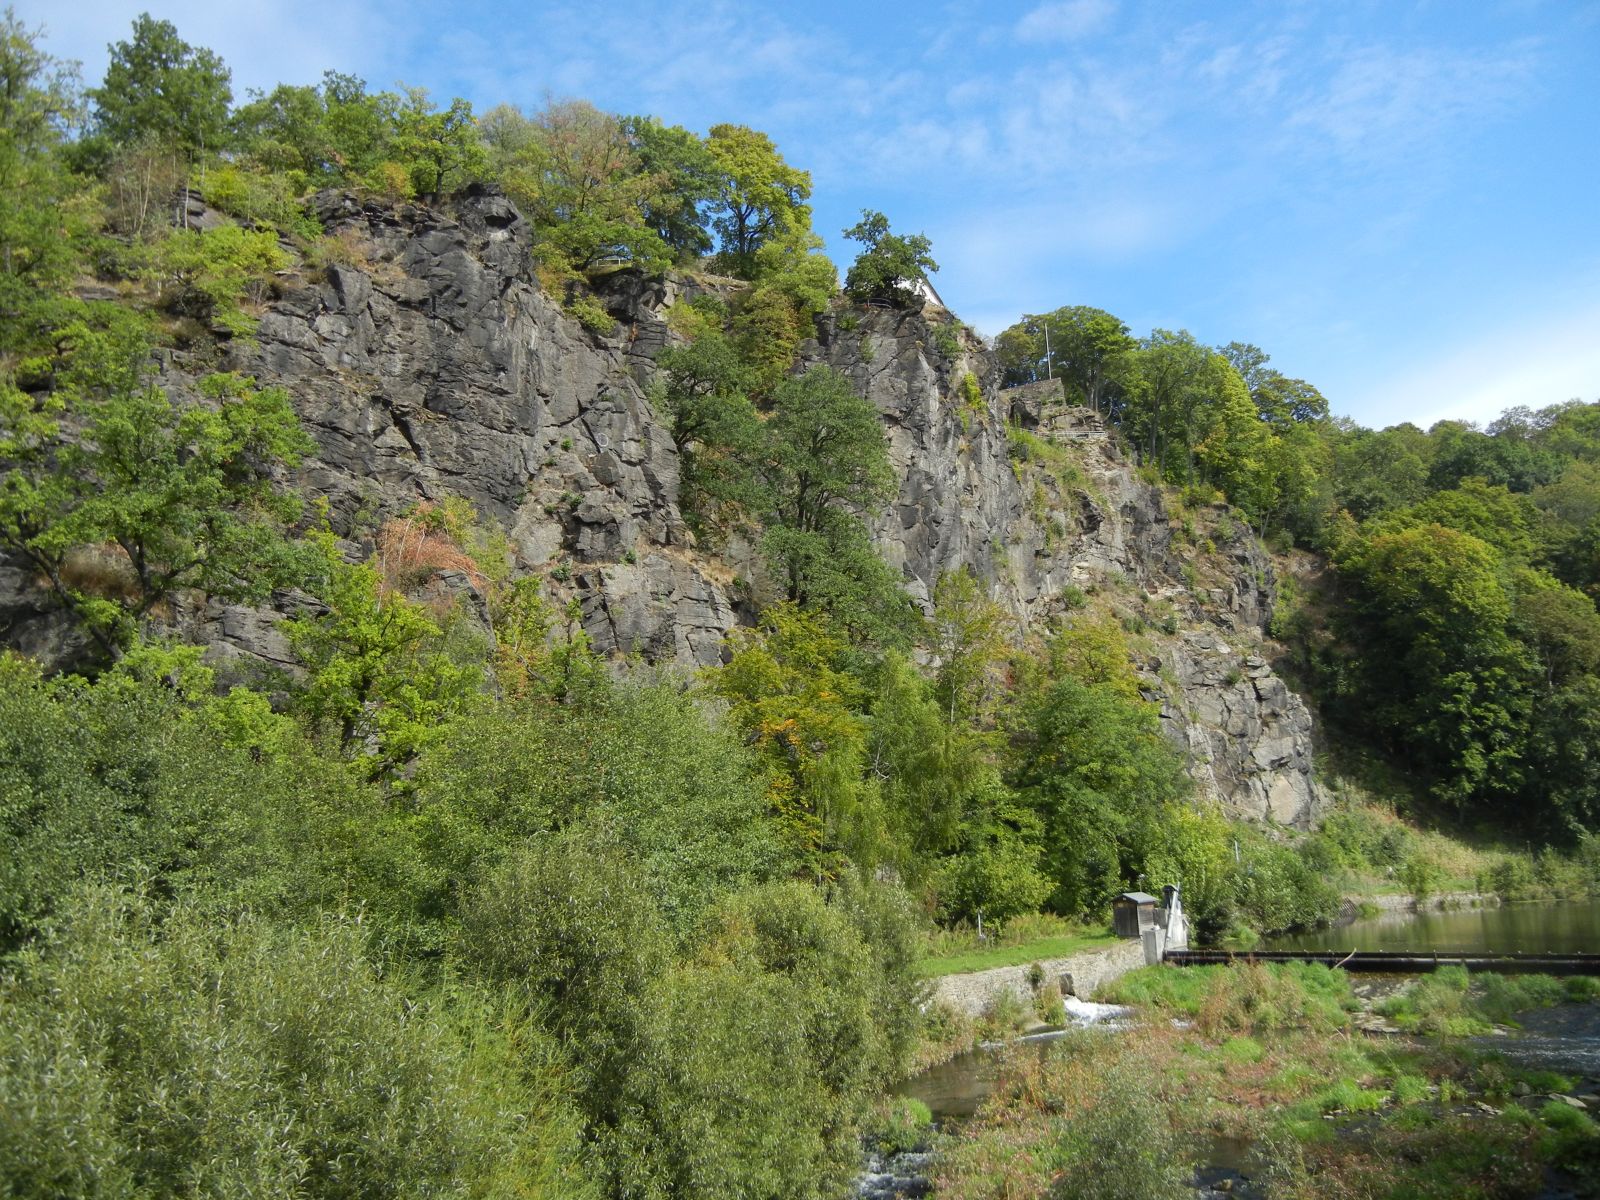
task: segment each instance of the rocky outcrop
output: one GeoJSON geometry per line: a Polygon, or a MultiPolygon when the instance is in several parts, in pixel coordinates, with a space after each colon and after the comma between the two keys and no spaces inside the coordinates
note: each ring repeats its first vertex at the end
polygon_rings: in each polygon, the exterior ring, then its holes
{"type": "Polygon", "coordinates": [[[697,556],[677,508],[677,460],[640,383],[640,367],[666,339],[658,311],[670,299],[664,288],[635,287],[612,298],[624,319],[609,330],[588,329],[541,289],[533,272],[526,223],[505,197],[485,190],[463,196],[448,213],[416,206],[394,208],[331,192],[317,197],[315,212],[342,251],[320,273],[287,281],[285,294],[261,316],[257,348],[236,353],[238,368],[287,387],[318,450],[301,483],[326,500],[338,531],[354,538],[421,501],[457,494],[507,528],[517,570],[543,572],[558,600],[577,598],[584,627],[598,646],[625,654],[703,664],[715,661],[736,615],[717,567],[697,556]]]}
{"type": "Polygon", "coordinates": [[[1312,775],[1312,720],[1304,704],[1259,655],[1238,649],[1213,632],[1187,630],[1162,648],[1145,674],[1152,693],[1160,701],[1162,723],[1169,736],[1188,752],[1191,773],[1202,793],[1223,803],[1236,813],[1285,825],[1308,826],[1325,803],[1312,775]]]}
{"type": "MultiPolygon", "coordinates": [[[[657,353],[677,337],[666,318],[675,302],[697,291],[736,292],[734,281],[654,281],[618,274],[600,292],[613,321],[580,322],[538,283],[525,220],[501,194],[481,189],[440,207],[395,206],[324,192],[312,206],[330,237],[318,259],[284,275],[251,343],[227,346],[219,364],[286,388],[317,448],[296,482],[325,503],[332,525],[355,553],[370,549],[377,527],[424,501],[459,495],[506,530],[517,571],[541,573],[559,605],[573,602],[594,645],[619,655],[691,665],[715,662],[761,569],[753,550],[738,542],[715,557],[697,547],[678,510],[678,459],[646,393],[657,353]]],[[[1262,632],[1272,601],[1271,566],[1252,537],[1220,508],[1172,520],[1161,491],[1142,480],[1094,413],[1066,406],[1057,384],[1001,392],[994,355],[942,307],[919,304],[910,308],[842,307],[820,319],[801,359],[841,370],[881,413],[901,482],[897,498],[875,519],[876,544],[925,607],[941,573],[970,567],[1027,634],[1094,593],[1141,633],[1142,673],[1172,738],[1189,751],[1199,785],[1242,814],[1300,825],[1313,819],[1321,799],[1310,776],[1311,723],[1304,707],[1271,670],[1262,632]]],[[[215,657],[286,669],[293,665],[280,620],[307,598],[281,595],[269,611],[215,604],[174,613],[175,624],[213,646],[215,657]]],[[[65,630],[24,576],[0,563],[0,613],[12,645],[58,657],[65,630]]],[[[164,385],[181,394],[218,361],[174,350],[163,358],[164,385]]]]}
{"type": "Polygon", "coordinates": [[[1163,729],[1186,752],[1199,790],[1241,815],[1303,828],[1314,822],[1326,801],[1312,774],[1312,720],[1305,705],[1271,668],[1264,630],[1273,606],[1272,565],[1256,539],[1221,505],[1174,518],[1160,490],[1141,479],[1095,413],[1066,405],[1059,382],[998,391],[995,361],[978,340],[947,316],[909,310],[869,309],[825,320],[804,354],[846,373],[883,414],[902,487],[876,528],[878,544],[924,603],[942,572],[969,567],[1028,632],[1097,594],[1139,634],[1141,672],[1150,698],[1161,703],[1163,729]]]}

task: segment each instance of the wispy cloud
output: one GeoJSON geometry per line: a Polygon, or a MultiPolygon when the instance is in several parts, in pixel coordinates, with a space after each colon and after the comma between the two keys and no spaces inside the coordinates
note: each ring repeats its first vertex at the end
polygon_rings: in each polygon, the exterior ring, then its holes
{"type": "Polygon", "coordinates": [[[186,42],[216,50],[232,70],[235,95],[242,99],[248,88],[267,90],[279,82],[316,83],[327,68],[364,75],[376,86],[390,86],[403,58],[394,52],[406,46],[404,15],[391,6],[368,0],[332,4],[309,0],[271,0],[245,5],[202,0],[175,0],[160,4],[147,0],[74,0],[73,4],[48,12],[43,4],[21,5],[25,18],[34,7],[48,32],[46,46],[54,55],[82,60],[86,83],[98,84],[107,62],[107,44],[129,38],[133,21],[143,11],[172,22],[186,42]]]}
{"type": "Polygon", "coordinates": [[[1112,0],[1056,0],[1036,6],[1017,21],[1015,31],[1019,39],[1029,42],[1073,42],[1100,31],[1110,22],[1116,7],[1112,0]]]}
{"type": "Polygon", "coordinates": [[[1379,44],[1331,48],[1328,72],[1323,81],[1304,91],[1283,121],[1286,130],[1309,139],[1312,153],[1332,152],[1360,161],[1411,155],[1436,141],[1448,129],[1502,109],[1538,84],[1538,43],[1526,40],[1493,52],[1474,52],[1437,48],[1403,50],[1379,44]]]}

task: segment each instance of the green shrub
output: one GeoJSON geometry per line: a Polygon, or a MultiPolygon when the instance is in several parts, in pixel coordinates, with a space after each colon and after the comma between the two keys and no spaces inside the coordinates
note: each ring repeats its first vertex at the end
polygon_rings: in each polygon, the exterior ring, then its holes
{"type": "Polygon", "coordinates": [[[1393,1093],[1395,1101],[1403,1106],[1421,1103],[1429,1098],[1430,1092],[1426,1079],[1419,1075],[1403,1073],[1396,1076],[1393,1083],[1393,1093]]]}
{"type": "Polygon", "coordinates": [[[181,908],[164,917],[146,900],[99,888],[77,896],[45,940],[19,957],[0,989],[0,1188],[7,1196],[203,1195],[224,1197],[305,1194],[333,1197],[406,1194],[468,1197],[512,1184],[581,1196],[587,1189],[560,1178],[577,1146],[575,1120],[560,1102],[548,1050],[530,1030],[514,1034],[527,1051],[521,1067],[475,1048],[508,1036],[486,1003],[459,1005],[463,1026],[406,993],[404,977],[379,972],[365,957],[366,934],[353,922],[328,920],[312,931],[292,931],[251,916],[222,925],[181,908]]]}
{"type": "Polygon", "coordinates": [[[222,911],[246,905],[260,912],[306,914],[355,902],[384,917],[390,936],[411,941],[409,917],[417,905],[415,851],[403,824],[378,795],[310,745],[292,722],[273,713],[264,696],[239,689],[227,697],[190,702],[163,677],[136,678],[119,668],[89,686],[78,680],[43,681],[17,659],[0,659],[0,946],[16,945],[52,913],[73,882],[83,878],[146,885],[222,911]]]}
{"type": "Polygon", "coordinates": [[[1490,1024],[1471,1004],[1469,994],[1470,978],[1462,967],[1445,967],[1419,979],[1412,986],[1380,1003],[1378,1010],[1405,1029],[1441,1035],[1462,1036],[1487,1032],[1490,1024]]]}
{"type": "Polygon", "coordinates": [[[866,1129],[866,1135],[884,1154],[893,1154],[920,1149],[927,1145],[934,1132],[932,1114],[925,1102],[913,1097],[889,1096],[880,1101],[866,1129]]]}
{"type": "Polygon", "coordinates": [[[1324,1113],[1342,1112],[1348,1114],[1354,1114],[1375,1111],[1384,1106],[1389,1094],[1381,1089],[1369,1089],[1350,1079],[1342,1079],[1319,1092],[1314,1098],[1315,1105],[1324,1113]]]}
{"type": "Polygon", "coordinates": [[[483,708],[452,727],[417,767],[413,824],[442,891],[436,903],[452,907],[451,890],[517,851],[526,841],[572,825],[603,830],[610,846],[631,860],[631,872],[678,940],[688,938],[706,909],[726,893],[782,874],[790,863],[778,839],[745,745],[676,687],[598,686],[575,688],[567,704],[552,704],[540,698],[483,708]]]}
{"type": "Polygon", "coordinates": [[[1430,898],[1439,890],[1445,878],[1444,869],[1430,856],[1423,853],[1413,853],[1406,860],[1399,872],[1399,878],[1415,901],[1420,903],[1430,898]]]}
{"type": "Polygon", "coordinates": [[[1175,969],[1153,966],[1128,973],[1099,991],[1100,999],[1135,1005],[1193,1018],[1206,1033],[1217,1035],[1301,1027],[1328,1030],[1345,1027],[1356,1004],[1345,973],[1318,964],[1298,963],[1265,965],[1253,962],[1227,966],[1175,969]]]}
{"type": "Polygon", "coordinates": [[[1059,985],[1054,981],[1036,990],[1034,998],[1034,1015],[1043,1023],[1049,1025],[1061,1025],[1065,1023],[1066,1016],[1065,1008],[1059,985]]]}
{"type": "Polygon", "coordinates": [[[1584,1112],[1561,1101],[1552,1100],[1541,1106],[1538,1115],[1540,1120],[1551,1129],[1571,1133],[1582,1133],[1592,1136],[1600,1131],[1593,1119],[1584,1112]]]}
{"type": "Polygon", "coordinates": [[[157,241],[135,245],[127,253],[126,270],[160,288],[162,306],[175,313],[203,319],[232,336],[250,337],[256,324],[244,309],[245,302],[260,303],[268,297],[274,285],[274,274],[290,264],[273,231],[246,230],[232,224],[208,230],[174,231],[157,241]]]}
{"type": "Polygon", "coordinates": [[[1008,989],[996,993],[985,1007],[980,1017],[980,1033],[986,1041],[1004,1038],[1021,1029],[1027,1024],[1030,1014],[1024,1002],[1008,989]]]}
{"type": "Polygon", "coordinates": [[[1046,1152],[1059,1167],[1047,1193],[1051,1200],[1170,1200],[1188,1193],[1192,1174],[1180,1141],[1149,1078],[1131,1063],[1118,1062],[1097,1077],[1097,1094],[1087,1110],[1060,1124],[1057,1136],[1046,1152]]]}
{"type": "Polygon", "coordinates": [[[247,222],[267,225],[281,233],[309,242],[321,236],[321,228],[298,201],[295,183],[304,183],[304,177],[288,173],[255,171],[238,164],[222,164],[207,172],[201,186],[202,195],[207,203],[247,222]]]}
{"type": "Polygon", "coordinates": [[[615,319],[598,300],[588,294],[576,294],[567,301],[565,307],[568,313],[579,321],[586,330],[601,337],[608,337],[616,331],[617,323],[615,319]]]}

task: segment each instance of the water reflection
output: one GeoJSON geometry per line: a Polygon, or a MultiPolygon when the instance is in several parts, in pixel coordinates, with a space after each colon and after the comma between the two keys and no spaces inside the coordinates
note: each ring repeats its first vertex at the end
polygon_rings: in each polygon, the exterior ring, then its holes
{"type": "Polygon", "coordinates": [[[1009,1054],[1031,1052],[1042,1055],[1051,1043],[1076,1030],[1089,1029],[1112,1031],[1125,1028],[1131,1010],[1125,1006],[1087,1002],[1071,996],[1062,999],[1068,1023],[1064,1026],[1039,1029],[1008,1042],[987,1043],[918,1074],[896,1087],[897,1093],[923,1101],[941,1129],[972,1117],[995,1087],[1009,1054]]]}
{"type": "Polygon", "coordinates": [[[1274,950],[1334,950],[1529,953],[1600,953],[1600,901],[1515,904],[1496,907],[1420,913],[1395,912],[1336,928],[1271,938],[1262,948],[1274,950]]]}

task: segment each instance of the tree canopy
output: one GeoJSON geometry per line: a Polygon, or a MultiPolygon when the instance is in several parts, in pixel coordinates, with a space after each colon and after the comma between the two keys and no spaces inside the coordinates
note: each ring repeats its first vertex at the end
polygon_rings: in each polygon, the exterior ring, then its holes
{"type": "Polygon", "coordinates": [[[893,299],[906,297],[912,284],[939,270],[931,255],[931,241],[922,234],[901,236],[890,232],[888,219],[880,212],[863,209],[861,222],[843,231],[846,238],[862,243],[863,249],[849,270],[845,285],[847,292],[859,299],[893,299]]]}
{"type": "Polygon", "coordinates": [[[116,42],[109,47],[110,58],[103,83],[87,93],[95,107],[94,131],[118,146],[129,146],[148,140],[196,153],[227,148],[231,99],[231,73],[219,56],[209,49],[192,47],[180,38],[174,24],[143,13],[134,22],[132,39],[116,42]]]}

